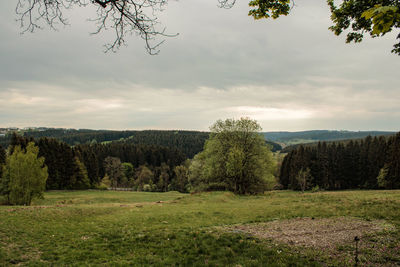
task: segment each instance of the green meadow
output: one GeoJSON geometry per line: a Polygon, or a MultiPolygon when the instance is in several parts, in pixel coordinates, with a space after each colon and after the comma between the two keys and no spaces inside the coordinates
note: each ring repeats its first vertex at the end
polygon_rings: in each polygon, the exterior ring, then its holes
{"type": "Polygon", "coordinates": [[[269,238],[263,238],[244,231],[234,231],[232,227],[243,225],[256,225],[271,222],[282,222],[282,233],[285,234],[285,222],[302,218],[310,218],[317,220],[323,218],[353,218],[367,223],[376,221],[387,226],[377,231],[363,235],[359,243],[359,252],[357,258],[360,266],[397,266],[400,262],[400,190],[391,191],[353,191],[302,193],[289,191],[274,191],[256,196],[237,196],[227,192],[215,192],[196,194],[183,194],[175,192],[157,193],[102,191],[52,191],[45,193],[45,198],[34,202],[32,206],[0,206],[0,266],[16,265],[41,266],[123,266],[127,265],[184,266],[354,266],[355,257],[354,236],[349,236],[345,243],[337,244],[332,240],[332,250],[318,249],[282,242],[269,238]]]}

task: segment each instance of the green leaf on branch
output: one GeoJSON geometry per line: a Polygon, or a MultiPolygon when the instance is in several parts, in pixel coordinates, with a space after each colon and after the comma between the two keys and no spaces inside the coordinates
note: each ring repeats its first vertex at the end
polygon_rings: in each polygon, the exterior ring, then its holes
{"type": "Polygon", "coordinates": [[[372,35],[379,36],[380,34],[384,35],[386,33],[391,31],[395,24],[400,22],[400,15],[398,12],[398,7],[390,6],[383,6],[379,4],[363,12],[361,17],[365,18],[367,20],[372,20],[373,27],[372,30],[372,35]]]}

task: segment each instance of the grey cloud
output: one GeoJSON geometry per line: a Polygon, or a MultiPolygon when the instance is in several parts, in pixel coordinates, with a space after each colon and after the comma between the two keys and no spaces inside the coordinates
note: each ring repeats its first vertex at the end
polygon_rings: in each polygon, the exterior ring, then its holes
{"type": "Polygon", "coordinates": [[[110,32],[105,35],[89,36],[95,27],[85,20],[91,10],[71,11],[70,27],[61,27],[58,32],[46,30],[20,36],[18,26],[14,21],[14,3],[10,1],[0,1],[0,34],[2,38],[0,45],[0,125],[39,125],[89,128],[130,129],[161,128],[166,129],[177,128],[206,130],[208,126],[218,118],[246,115],[267,118],[267,112],[288,116],[296,111],[311,115],[300,118],[287,118],[280,121],[265,119],[261,122],[265,130],[299,130],[315,128],[378,129],[398,129],[399,121],[395,115],[400,111],[397,74],[400,64],[399,58],[389,53],[394,39],[394,34],[374,40],[366,39],[363,43],[355,45],[344,44],[344,37],[336,37],[327,29],[330,25],[328,8],[324,2],[303,1],[298,3],[290,16],[274,21],[255,21],[247,16],[248,8],[245,0],[229,10],[218,9],[216,1],[202,1],[187,0],[170,3],[160,17],[168,32],[181,34],[175,38],[168,38],[162,46],[160,56],[150,56],[145,53],[143,42],[134,36],[128,40],[128,45],[115,54],[102,54],[102,45],[112,37],[110,32]]]}

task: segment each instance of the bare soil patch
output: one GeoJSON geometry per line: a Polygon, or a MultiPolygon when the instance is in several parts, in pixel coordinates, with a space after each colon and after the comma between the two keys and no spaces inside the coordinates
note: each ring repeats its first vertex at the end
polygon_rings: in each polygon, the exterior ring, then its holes
{"type": "Polygon", "coordinates": [[[365,235],[393,229],[395,227],[382,220],[365,221],[357,218],[340,217],[336,218],[321,218],[317,219],[309,218],[298,218],[287,220],[274,221],[265,223],[230,226],[229,231],[248,234],[260,238],[267,239],[271,239],[278,242],[290,245],[301,246],[325,250],[336,250],[338,245],[354,244],[354,239],[356,235],[360,239],[365,235]]]}

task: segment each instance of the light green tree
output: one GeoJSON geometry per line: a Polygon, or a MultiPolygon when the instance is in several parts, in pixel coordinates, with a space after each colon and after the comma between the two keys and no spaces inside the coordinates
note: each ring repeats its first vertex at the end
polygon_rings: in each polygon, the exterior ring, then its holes
{"type": "Polygon", "coordinates": [[[4,167],[0,185],[0,191],[2,195],[4,195],[8,204],[17,205],[30,205],[32,200],[33,199],[43,197],[43,193],[46,185],[46,181],[48,177],[47,166],[44,165],[44,157],[39,157],[38,159],[39,148],[35,146],[33,142],[31,142],[27,145],[26,150],[22,150],[20,146],[16,146],[12,154],[7,159],[4,167]]]}
{"type": "Polygon", "coordinates": [[[133,180],[135,175],[135,169],[132,164],[133,163],[128,162],[124,162],[123,164],[122,162],[122,170],[127,181],[129,182],[133,180]]]}
{"type": "Polygon", "coordinates": [[[197,153],[191,161],[189,166],[188,181],[191,188],[200,191],[202,190],[200,188],[208,183],[207,178],[204,174],[205,168],[204,170],[205,164],[205,153],[197,153]]]}
{"type": "Polygon", "coordinates": [[[105,173],[108,177],[111,183],[111,187],[113,188],[117,188],[119,186],[121,179],[123,176],[123,168],[120,159],[115,157],[106,157],[104,161],[105,173]]]}
{"type": "Polygon", "coordinates": [[[174,168],[174,172],[176,176],[175,184],[176,190],[177,190],[182,193],[187,192],[188,178],[189,174],[189,170],[187,166],[183,165],[179,165],[174,168]]]}
{"type": "Polygon", "coordinates": [[[138,191],[143,191],[144,189],[144,185],[149,185],[151,181],[154,176],[153,172],[152,172],[147,166],[143,165],[141,167],[140,165],[138,172],[137,179],[135,182],[138,191]]]}
{"type": "Polygon", "coordinates": [[[377,183],[380,188],[387,188],[388,182],[387,183],[387,178],[389,170],[389,165],[387,164],[385,164],[383,168],[381,168],[379,173],[377,177],[377,183]]]}
{"type": "Polygon", "coordinates": [[[78,157],[74,157],[74,168],[75,168],[73,176],[71,178],[71,189],[75,189],[82,190],[90,188],[90,179],[89,181],[87,170],[84,164],[80,161],[78,157]]]}
{"type": "Polygon", "coordinates": [[[268,181],[274,180],[273,173],[276,164],[269,147],[266,145],[264,137],[258,133],[261,129],[260,125],[254,120],[247,118],[242,118],[238,120],[232,119],[228,119],[224,121],[220,120],[210,127],[211,133],[209,138],[205,144],[204,151],[193,160],[190,170],[190,180],[193,186],[201,190],[219,190],[223,189],[232,191],[238,194],[250,194],[262,192],[267,189],[268,181]],[[193,177],[193,173],[197,173],[198,177],[193,177]],[[201,169],[195,169],[197,165],[201,169]]]}

